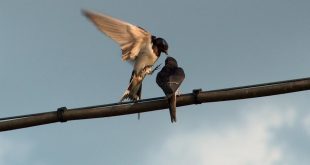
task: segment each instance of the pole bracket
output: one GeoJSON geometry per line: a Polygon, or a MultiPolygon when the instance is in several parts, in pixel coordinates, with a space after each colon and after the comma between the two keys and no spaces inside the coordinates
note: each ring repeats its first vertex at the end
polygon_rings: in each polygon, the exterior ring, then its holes
{"type": "Polygon", "coordinates": [[[66,122],[67,121],[64,117],[64,112],[68,109],[65,107],[61,107],[57,109],[57,118],[59,122],[66,122]]]}
{"type": "Polygon", "coordinates": [[[199,94],[201,93],[202,89],[194,89],[192,93],[194,97],[194,103],[197,104],[201,104],[202,103],[199,99],[199,94]]]}

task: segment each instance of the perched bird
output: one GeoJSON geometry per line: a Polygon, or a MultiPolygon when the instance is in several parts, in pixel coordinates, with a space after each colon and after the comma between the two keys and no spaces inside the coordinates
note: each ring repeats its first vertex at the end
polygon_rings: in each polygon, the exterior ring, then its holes
{"type": "Polygon", "coordinates": [[[83,10],[82,13],[93,22],[98,29],[113,40],[120,45],[122,52],[122,61],[129,61],[133,66],[133,70],[131,76],[129,85],[127,89],[123,95],[120,101],[127,99],[135,101],[141,99],[142,82],[145,76],[153,73],[159,67],[153,68],[154,64],[160,56],[162,52],[167,54],[168,48],[168,43],[162,38],[158,38],[155,36],[151,35],[151,33],[142,28],[104,14],[99,13],[91,11],[83,10]]]}
{"type": "Polygon", "coordinates": [[[183,81],[185,77],[185,74],[182,68],[178,66],[177,62],[174,58],[170,57],[167,57],[165,61],[165,65],[159,73],[157,74],[156,81],[158,85],[163,91],[167,97],[168,98],[171,121],[172,123],[176,121],[176,93],[179,87],[183,81]]]}

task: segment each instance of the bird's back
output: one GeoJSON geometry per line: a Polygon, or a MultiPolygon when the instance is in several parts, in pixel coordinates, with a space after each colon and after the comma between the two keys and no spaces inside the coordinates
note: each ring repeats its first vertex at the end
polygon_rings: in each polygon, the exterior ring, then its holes
{"type": "Polygon", "coordinates": [[[178,67],[174,68],[170,68],[166,66],[157,74],[156,81],[157,83],[162,89],[167,96],[172,94],[176,92],[177,88],[178,89],[185,77],[185,75],[183,69],[178,67]]]}

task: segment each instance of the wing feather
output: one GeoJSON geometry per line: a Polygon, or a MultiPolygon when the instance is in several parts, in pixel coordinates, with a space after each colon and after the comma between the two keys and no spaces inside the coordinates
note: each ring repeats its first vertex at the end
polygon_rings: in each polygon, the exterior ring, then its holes
{"type": "Polygon", "coordinates": [[[141,49],[145,48],[147,44],[147,43],[151,44],[151,34],[143,29],[137,26],[133,25],[129,23],[112,17],[101,13],[86,10],[82,10],[83,14],[93,22],[98,29],[112,39],[119,44],[122,50],[122,59],[125,60],[135,60],[141,49]]]}
{"type": "Polygon", "coordinates": [[[174,93],[179,87],[185,78],[185,74],[183,69],[179,67],[177,69],[176,67],[174,74],[170,75],[169,78],[168,82],[169,86],[174,93]]]}

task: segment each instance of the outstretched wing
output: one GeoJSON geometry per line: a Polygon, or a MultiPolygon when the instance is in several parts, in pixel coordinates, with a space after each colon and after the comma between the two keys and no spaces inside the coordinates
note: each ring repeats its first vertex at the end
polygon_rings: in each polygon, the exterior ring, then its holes
{"type": "Polygon", "coordinates": [[[136,56],[139,54],[140,50],[147,47],[147,44],[151,44],[151,34],[145,30],[141,28],[126,22],[117,19],[107,15],[91,11],[83,10],[83,14],[93,22],[99,30],[105,34],[119,44],[122,50],[122,60],[135,60],[136,56]]]}

